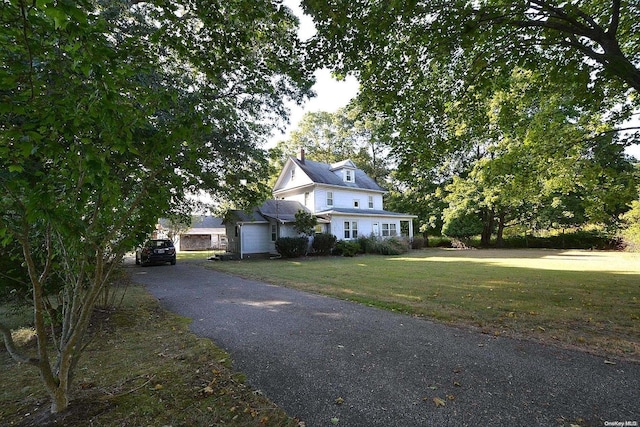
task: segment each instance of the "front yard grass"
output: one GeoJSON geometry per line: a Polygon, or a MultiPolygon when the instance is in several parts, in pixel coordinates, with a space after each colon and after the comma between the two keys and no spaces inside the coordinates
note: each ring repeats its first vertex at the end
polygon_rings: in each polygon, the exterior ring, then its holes
{"type": "Polygon", "coordinates": [[[478,328],[485,333],[531,339],[558,346],[577,348],[609,357],[613,356],[629,360],[640,361],[640,254],[617,252],[541,250],[455,250],[428,249],[398,256],[363,255],[352,258],[336,257],[313,257],[289,260],[264,260],[209,262],[205,265],[226,272],[281,285],[328,295],[465,327],[478,328]]]}

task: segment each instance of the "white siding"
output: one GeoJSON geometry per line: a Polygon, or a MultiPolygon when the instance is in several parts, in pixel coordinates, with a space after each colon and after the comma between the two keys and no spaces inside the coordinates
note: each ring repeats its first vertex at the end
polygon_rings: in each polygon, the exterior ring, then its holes
{"type": "Polygon", "coordinates": [[[299,193],[289,193],[283,196],[285,200],[296,201],[303,205],[312,212],[315,212],[315,206],[316,206],[314,198],[314,193],[312,187],[306,187],[305,189],[301,189],[299,193]],[[308,193],[308,197],[305,197],[305,193],[308,193]]]}
{"type": "Polygon", "coordinates": [[[340,240],[345,240],[344,230],[345,232],[344,222],[357,222],[358,226],[358,237],[368,237],[372,235],[382,236],[382,224],[395,224],[397,233],[395,237],[400,236],[401,227],[400,226],[400,219],[392,217],[374,217],[360,216],[338,215],[334,214],[331,219],[331,229],[333,234],[340,240]]]}
{"type": "Polygon", "coordinates": [[[293,188],[305,185],[311,184],[312,182],[309,178],[297,165],[292,162],[290,162],[282,177],[283,179],[282,183],[280,188],[284,189],[287,188],[293,188]],[[292,171],[294,172],[292,177],[292,171]]]}
{"type": "Polygon", "coordinates": [[[316,190],[315,200],[317,209],[316,211],[321,211],[333,208],[353,208],[355,199],[359,201],[359,208],[363,210],[369,210],[369,196],[373,196],[374,205],[373,209],[378,210],[383,210],[383,202],[382,195],[378,193],[373,193],[355,190],[349,190],[326,188],[320,188],[316,190]],[[327,191],[333,191],[333,206],[327,206],[327,191]]]}

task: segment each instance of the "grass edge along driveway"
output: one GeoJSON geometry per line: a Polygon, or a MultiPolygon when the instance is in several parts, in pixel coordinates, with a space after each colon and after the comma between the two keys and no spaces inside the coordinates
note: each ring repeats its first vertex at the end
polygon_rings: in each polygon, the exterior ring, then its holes
{"type": "Polygon", "coordinates": [[[354,301],[423,317],[458,326],[478,328],[484,333],[536,340],[548,344],[584,350],[608,357],[617,357],[636,362],[640,361],[640,253],[563,250],[459,250],[426,249],[397,256],[361,255],[353,258],[337,257],[314,257],[286,260],[255,260],[207,262],[207,266],[225,272],[280,285],[354,301]]]}

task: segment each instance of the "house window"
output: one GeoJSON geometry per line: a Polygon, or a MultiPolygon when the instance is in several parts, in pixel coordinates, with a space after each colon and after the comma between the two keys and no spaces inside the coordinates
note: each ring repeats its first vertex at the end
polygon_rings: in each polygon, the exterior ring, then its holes
{"type": "Polygon", "coordinates": [[[304,206],[308,206],[309,202],[309,194],[310,196],[309,192],[305,192],[304,195],[304,206]]]}
{"type": "Polygon", "coordinates": [[[374,201],[373,196],[368,196],[368,205],[369,209],[373,209],[374,207],[374,201]]]}
{"type": "Polygon", "coordinates": [[[361,208],[360,207],[359,201],[358,199],[354,199],[353,203],[353,207],[357,209],[361,208]]]}
{"type": "Polygon", "coordinates": [[[327,206],[333,206],[333,193],[332,191],[328,191],[327,194],[327,206]]]}
{"type": "Polygon", "coordinates": [[[397,224],[393,223],[387,224],[383,223],[382,226],[382,236],[385,237],[390,237],[397,236],[397,224]]]}
{"type": "Polygon", "coordinates": [[[271,241],[274,242],[277,240],[277,226],[276,224],[272,224],[271,227],[271,241]]]}
{"type": "Polygon", "coordinates": [[[291,180],[294,180],[295,176],[295,168],[292,168],[291,171],[291,180]]]}
{"type": "Polygon", "coordinates": [[[345,182],[352,182],[354,181],[353,176],[353,171],[348,169],[346,170],[345,171],[345,176],[344,174],[345,180],[345,182]]]}
{"type": "Polygon", "coordinates": [[[358,235],[358,226],[356,221],[350,222],[345,220],[344,225],[344,238],[347,239],[357,239],[358,235]]]}

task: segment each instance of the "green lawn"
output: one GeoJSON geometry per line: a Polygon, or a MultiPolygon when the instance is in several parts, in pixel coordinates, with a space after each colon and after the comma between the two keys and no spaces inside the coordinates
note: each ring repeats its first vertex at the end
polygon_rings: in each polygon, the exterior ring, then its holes
{"type": "Polygon", "coordinates": [[[528,338],[564,346],[575,346],[609,356],[613,355],[640,361],[640,254],[618,252],[538,250],[454,250],[429,249],[398,256],[367,255],[351,258],[335,257],[274,260],[208,262],[207,267],[272,283],[325,294],[464,326],[478,327],[486,333],[528,338]]]}

